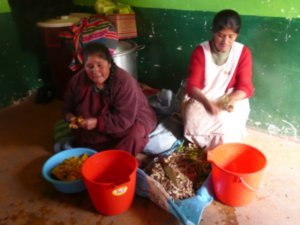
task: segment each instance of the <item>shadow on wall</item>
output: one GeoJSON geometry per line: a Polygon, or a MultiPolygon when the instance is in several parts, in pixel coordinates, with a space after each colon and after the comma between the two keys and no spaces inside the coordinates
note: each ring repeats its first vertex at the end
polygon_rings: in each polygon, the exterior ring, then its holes
{"type": "Polygon", "coordinates": [[[53,18],[60,15],[68,14],[73,6],[72,0],[12,0],[8,0],[11,10],[11,12],[15,21],[16,25],[21,48],[22,51],[30,52],[37,56],[38,61],[40,67],[39,70],[39,75],[42,80],[46,83],[50,83],[49,74],[49,69],[45,58],[44,47],[42,37],[40,30],[36,25],[39,21],[48,19],[53,18]]]}
{"type": "Polygon", "coordinates": [[[181,80],[186,78],[188,74],[188,66],[192,51],[200,43],[211,38],[211,20],[214,14],[212,13],[203,13],[191,11],[156,9],[133,8],[137,16],[137,21],[138,35],[137,42],[144,43],[146,47],[144,51],[140,51],[138,59],[138,79],[143,82],[151,86],[158,88],[166,88],[175,91],[180,87],[181,80]]]}

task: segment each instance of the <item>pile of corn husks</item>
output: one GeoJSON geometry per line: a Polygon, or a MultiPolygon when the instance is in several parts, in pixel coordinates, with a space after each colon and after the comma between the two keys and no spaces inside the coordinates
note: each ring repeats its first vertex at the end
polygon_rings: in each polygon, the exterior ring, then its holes
{"type": "Polygon", "coordinates": [[[195,191],[199,189],[208,176],[211,170],[211,167],[209,163],[206,159],[206,154],[204,150],[196,147],[191,144],[186,146],[182,145],[175,151],[166,157],[157,157],[152,164],[149,165],[146,169],[146,173],[161,184],[169,195],[175,200],[178,199],[183,199],[191,197],[195,195],[195,191]]]}

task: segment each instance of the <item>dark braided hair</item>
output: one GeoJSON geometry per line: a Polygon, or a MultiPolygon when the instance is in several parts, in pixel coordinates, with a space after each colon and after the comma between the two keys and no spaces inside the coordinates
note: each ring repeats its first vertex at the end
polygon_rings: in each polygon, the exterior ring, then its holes
{"type": "Polygon", "coordinates": [[[238,34],[240,30],[241,26],[241,19],[239,15],[236,11],[230,9],[226,9],[217,13],[214,18],[212,24],[212,32],[215,33],[226,28],[232,29],[234,32],[238,34]]]}
{"type": "Polygon", "coordinates": [[[104,91],[105,94],[109,94],[109,90],[110,90],[112,84],[112,80],[114,76],[116,69],[116,65],[113,59],[112,55],[107,47],[103,44],[95,42],[90,42],[92,43],[88,43],[84,48],[82,52],[83,63],[85,64],[85,61],[86,63],[88,57],[92,55],[95,55],[105,60],[109,63],[111,64],[110,73],[108,78],[105,82],[106,84],[103,91],[104,91]]]}

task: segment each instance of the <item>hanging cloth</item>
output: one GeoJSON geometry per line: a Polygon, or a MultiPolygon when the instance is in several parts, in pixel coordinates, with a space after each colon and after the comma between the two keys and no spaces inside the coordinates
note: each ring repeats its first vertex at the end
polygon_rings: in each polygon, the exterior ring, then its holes
{"type": "Polygon", "coordinates": [[[113,54],[118,44],[118,38],[116,30],[113,24],[104,17],[99,15],[95,15],[88,18],[81,18],[80,22],[70,27],[69,31],[65,31],[60,33],[60,37],[65,39],[67,43],[70,47],[72,52],[72,59],[69,67],[72,71],[76,71],[81,68],[83,61],[81,53],[86,44],[92,42],[96,42],[104,44],[109,48],[111,54],[113,54]]]}

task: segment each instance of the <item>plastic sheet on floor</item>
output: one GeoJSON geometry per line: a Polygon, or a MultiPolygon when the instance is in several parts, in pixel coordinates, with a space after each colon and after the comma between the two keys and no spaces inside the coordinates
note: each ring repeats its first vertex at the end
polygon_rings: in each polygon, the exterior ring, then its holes
{"type": "Polygon", "coordinates": [[[198,225],[202,217],[205,208],[211,204],[213,200],[213,190],[211,178],[210,174],[203,184],[196,192],[195,196],[182,200],[173,200],[165,190],[160,183],[155,180],[149,176],[142,170],[138,168],[137,175],[137,179],[136,194],[140,196],[148,198],[163,209],[171,213],[180,221],[182,225],[198,225]]]}

